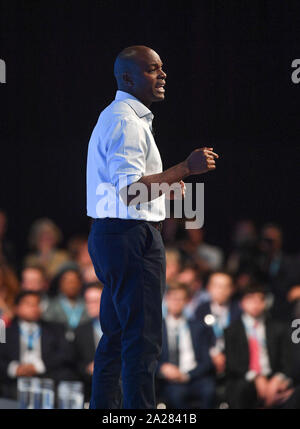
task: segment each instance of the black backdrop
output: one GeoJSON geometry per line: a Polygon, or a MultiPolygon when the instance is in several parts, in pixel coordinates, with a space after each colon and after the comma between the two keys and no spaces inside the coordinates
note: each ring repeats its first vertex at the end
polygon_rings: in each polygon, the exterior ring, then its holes
{"type": "Polygon", "coordinates": [[[63,230],[66,240],[72,233],[88,231],[88,221],[85,210],[85,170],[87,146],[91,132],[101,110],[114,98],[116,87],[112,72],[114,58],[121,49],[132,44],[146,44],[160,53],[168,75],[165,102],[152,105],[157,140],[165,169],[182,160],[194,148],[210,144],[220,156],[217,170],[202,177],[205,184],[205,226],[208,241],[228,247],[232,226],[236,220],[245,217],[253,218],[259,226],[266,221],[277,221],[284,227],[287,250],[299,250],[297,234],[299,211],[298,173],[299,169],[300,105],[300,86],[291,81],[291,62],[300,56],[300,1],[227,0],[167,1],[102,0],[68,1],[0,0],[0,58],[5,59],[7,70],[7,84],[0,84],[1,131],[0,206],[7,210],[9,217],[9,235],[16,243],[21,254],[25,251],[28,229],[32,221],[41,216],[52,217],[63,230]]]}

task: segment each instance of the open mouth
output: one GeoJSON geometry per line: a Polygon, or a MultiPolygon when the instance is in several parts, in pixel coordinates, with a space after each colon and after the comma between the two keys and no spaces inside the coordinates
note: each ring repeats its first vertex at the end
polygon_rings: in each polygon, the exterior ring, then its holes
{"type": "Polygon", "coordinates": [[[165,84],[160,84],[156,86],[156,90],[161,93],[164,93],[165,91],[165,87],[164,89],[165,84]]]}

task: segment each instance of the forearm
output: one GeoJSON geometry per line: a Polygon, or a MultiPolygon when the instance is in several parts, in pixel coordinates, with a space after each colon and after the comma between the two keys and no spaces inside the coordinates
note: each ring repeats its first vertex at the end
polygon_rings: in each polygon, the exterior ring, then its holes
{"type": "MultiPolygon", "coordinates": [[[[184,161],[160,173],[155,174],[151,175],[143,176],[135,183],[140,183],[146,186],[147,192],[145,196],[141,199],[141,202],[151,201],[151,200],[156,198],[166,192],[166,189],[160,188],[157,194],[151,192],[152,184],[158,186],[164,183],[170,186],[171,185],[179,182],[184,178],[190,175],[190,172],[186,161],[184,161]]],[[[127,204],[129,205],[131,201],[135,198],[137,194],[133,191],[133,195],[130,195],[130,186],[122,189],[121,194],[123,200],[127,197],[127,204]],[[125,193],[127,190],[127,195],[125,193]]]]}

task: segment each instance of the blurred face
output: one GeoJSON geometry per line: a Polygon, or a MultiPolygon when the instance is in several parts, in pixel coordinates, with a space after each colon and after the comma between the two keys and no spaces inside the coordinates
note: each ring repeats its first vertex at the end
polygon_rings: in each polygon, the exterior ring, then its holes
{"type": "Polygon", "coordinates": [[[99,316],[100,306],[101,295],[102,291],[100,289],[96,288],[91,288],[87,289],[84,296],[85,300],[86,308],[88,314],[91,318],[95,318],[99,316]]]}
{"type": "Polygon", "coordinates": [[[266,303],[265,296],[261,293],[252,293],[254,294],[249,294],[243,297],[241,301],[241,306],[244,312],[255,318],[260,317],[264,312],[266,307],[266,303]]]}
{"type": "Polygon", "coordinates": [[[182,313],[184,308],[187,303],[188,299],[187,300],[186,292],[183,290],[172,290],[174,291],[169,291],[166,295],[166,303],[168,311],[168,313],[175,317],[179,317],[182,313]]]}
{"type": "Polygon", "coordinates": [[[40,292],[43,292],[46,288],[46,281],[41,271],[38,270],[33,268],[27,268],[23,270],[22,275],[22,285],[21,285],[23,290],[32,290],[40,292]]]}
{"type": "Polygon", "coordinates": [[[167,282],[173,279],[178,273],[180,269],[180,263],[179,265],[178,255],[174,253],[166,251],[166,278],[167,282]]]}
{"type": "Polygon", "coordinates": [[[4,236],[4,235],[6,231],[6,215],[2,212],[0,210],[0,237],[4,236]]]}
{"type": "Polygon", "coordinates": [[[60,289],[63,294],[68,298],[71,299],[75,299],[79,294],[81,290],[81,281],[79,277],[78,273],[77,273],[73,271],[67,271],[67,272],[63,274],[60,280],[60,289]]]}
{"type": "Polygon", "coordinates": [[[187,231],[189,239],[193,244],[200,244],[203,240],[203,230],[201,229],[188,229],[187,231]]]}
{"type": "Polygon", "coordinates": [[[34,322],[39,320],[41,315],[40,300],[40,298],[36,296],[32,295],[28,295],[28,296],[23,297],[18,305],[17,305],[16,309],[16,313],[19,318],[30,322],[30,321],[34,322]]]}
{"type": "Polygon", "coordinates": [[[261,249],[266,252],[273,252],[281,249],[282,241],[281,233],[277,228],[273,227],[269,227],[264,229],[262,234],[261,241],[261,249]]]}
{"type": "Polygon", "coordinates": [[[45,226],[44,226],[39,233],[37,240],[37,245],[39,248],[42,247],[52,248],[53,247],[56,245],[56,236],[54,232],[51,227],[45,226]]]}
{"type": "Polygon", "coordinates": [[[197,273],[194,269],[190,268],[187,268],[178,274],[177,278],[178,282],[182,283],[188,286],[190,290],[190,291],[194,292],[202,288],[202,283],[197,277],[197,273]]]}
{"type": "Polygon", "coordinates": [[[127,79],[125,82],[131,94],[143,102],[146,106],[150,107],[151,103],[164,100],[165,96],[165,89],[164,89],[166,74],[162,69],[163,64],[158,54],[153,50],[148,48],[138,53],[134,63],[130,68],[130,70],[127,74],[127,79]]]}
{"type": "Polygon", "coordinates": [[[211,297],[212,301],[218,303],[216,304],[222,305],[227,303],[231,296],[233,291],[233,287],[231,277],[221,273],[217,274],[211,275],[207,286],[207,289],[211,297]]]}

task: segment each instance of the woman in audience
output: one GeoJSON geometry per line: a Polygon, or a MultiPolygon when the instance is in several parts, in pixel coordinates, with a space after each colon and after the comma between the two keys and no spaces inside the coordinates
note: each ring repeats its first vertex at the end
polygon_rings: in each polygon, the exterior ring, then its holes
{"type": "Polygon", "coordinates": [[[53,221],[47,218],[42,218],[37,220],[32,224],[29,236],[29,245],[34,251],[25,257],[25,265],[42,265],[46,271],[48,278],[53,278],[56,273],[58,272],[62,265],[70,259],[67,251],[59,249],[57,247],[62,238],[62,234],[58,227],[54,223],[53,221]]]}

